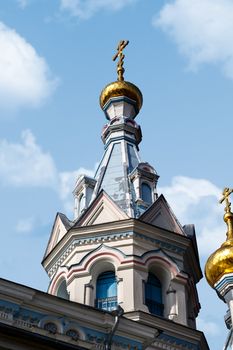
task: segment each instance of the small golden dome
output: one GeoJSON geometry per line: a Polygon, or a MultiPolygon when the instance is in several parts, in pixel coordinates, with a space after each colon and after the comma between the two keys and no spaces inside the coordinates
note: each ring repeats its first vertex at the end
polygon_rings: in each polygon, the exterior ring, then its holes
{"type": "Polygon", "coordinates": [[[208,282],[213,289],[214,285],[219,281],[222,276],[226,274],[233,273],[233,239],[232,235],[233,219],[233,214],[231,211],[227,211],[224,216],[224,220],[227,224],[228,228],[227,236],[227,240],[222,244],[220,248],[215,251],[208,259],[205,266],[205,275],[208,282]]]}
{"type": "Polygon", "coordinates": [[[138,111],[141,109],[143,98],[142,94],[138,87],[131,83],[123,80],[121,81],[118,80],[107,85],[102,91],[100,95],[100,105],[102,109],[109,100],[111,98],[116,97],[125,96],[135,101],[138,111]]]}

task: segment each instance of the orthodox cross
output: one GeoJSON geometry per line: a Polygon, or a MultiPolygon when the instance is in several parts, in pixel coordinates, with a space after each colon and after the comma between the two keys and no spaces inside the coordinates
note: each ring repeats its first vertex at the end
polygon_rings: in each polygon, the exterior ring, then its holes
{"type": "Polygon", "coordinates": [[[128,45],[129,41],[127,40],[121,40],[118,45],[117,49],[117,53],[113,56],[113,61],[115,61],[119,56],[119,60],[117,64],[117,67],[118,81],[124,81],[124,76],[123,76],[125,69],[123,68],[124,60],[125,55],[123,53],[123,49],[128,45]]]}
{"type": "Polygon", "coordinates": [[[232,192],[233,194],[233,189],[227,188],[226,187],[223,191],[222,195],[224,196],[219,200],[219,203],[223,203],[225,200],[226,202],[225,212],[230,212],[231,210],[231,204],[229,200],[229,197],[232,192]]]}

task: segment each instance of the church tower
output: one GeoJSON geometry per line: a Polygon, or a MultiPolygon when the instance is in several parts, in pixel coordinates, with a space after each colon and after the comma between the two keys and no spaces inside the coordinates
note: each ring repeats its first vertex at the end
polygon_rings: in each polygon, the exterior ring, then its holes
{"type": "Polygon", "coordinates": [[[152,165],[140,159],[139,146],[142,138],[141,129],[135,120],[142,106],[143,100],[142,94],[138,87],[124,79],[124,57],[123,50],[129,41],[120,41],[114,60],[119,59],[117,66],[118,80],[107,85],[102,91],[100,97],[100,105],[108,122],[103,128],[101,136],[104,146],[104,153],[94,177],[83,175],[78,178],[73,192],[74,198],[74,220],[70,220],[62,213],[57,214],[42,264],[51,280],[48,292],[53,295],[102,310],[113,312],[120,309],[124,317],[143,324],[154,325],[160,330],[160,337],[155,349],[208,349],[206,342],[201,339],[200,332],[196,331],[196,318],[200,309],[196,286],[202,275],[200,267],[194,225],[181,225],[163,195],[158,196],[157,191],[158,174],[152,165]]]}

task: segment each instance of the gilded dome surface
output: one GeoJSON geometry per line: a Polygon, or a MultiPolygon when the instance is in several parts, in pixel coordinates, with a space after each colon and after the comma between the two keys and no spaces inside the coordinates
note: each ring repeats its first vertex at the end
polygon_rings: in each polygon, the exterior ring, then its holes
{"type": "Polygon", "coordinates": [[[205,270],[205,275],[208,282],[214,289],[214,284],[219,281],[222,276],[226,274],[233,273],[233,241],[232,232],[233,216],[232,212],[227,212],[224,216],[224,221],[228,224],[227,240],[222,244],[220,248],[215,251],[208,259],[206,263],[205,270]]]}
{"type": "Polygon", "coordinates": [[[207,280],[210,285],[214,288],[215,283],[224,275],[229,273],[233,273],[233,241],[227,241],[223,243],[221,247],[214,252],[208,259],[205,268],[205,275],[207,280]]]}
{"type": "Polygon", "coordinates": [[[100,95],[100,105],[103,110],[104,105],[108,102],[110,98],[116,97],[125,96],[135,101],[138,111],[141,109],[143,98],[142,94],[138,87],[131,83],[127,81],[116,81],[107,85],[102,91],[100,95]]]}

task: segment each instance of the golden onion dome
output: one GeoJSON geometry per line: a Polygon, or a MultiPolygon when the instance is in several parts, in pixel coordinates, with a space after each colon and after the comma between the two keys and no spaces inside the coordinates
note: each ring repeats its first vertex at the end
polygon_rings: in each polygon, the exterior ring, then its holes
{"type": "Polygon", "coordinates": [[[215,285],[225,274],[233,273],[233,214],[230,209],[230,205],[228,197],[233,191],[226,188],[223,193],[224,197],[221,201],[226,200],[226,206],[225,210],[226,212],[224,216],[224,220],[226,223],[228,228],[227,235],[227,240],[222,244],[220,248],[215,251],[208,259],[205,266],[205,275],[208,282],[213,289],[215,285]]]}
{"type": "Polygon", "coordinates": [[[142,94],[138,87],[131,83],[127,81],[122,80],[118,80],[107,85],[102,91],[100,95],[100,105],[102,109],[103,109],[106,104],[111,98],[124,96],[129,98],[135,101],[137,110],[139,111],[140,110],[142,106],[143,98],[142,94]]]}

